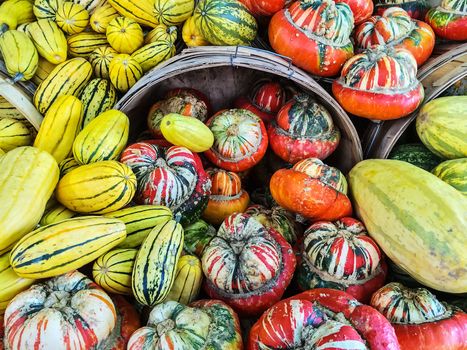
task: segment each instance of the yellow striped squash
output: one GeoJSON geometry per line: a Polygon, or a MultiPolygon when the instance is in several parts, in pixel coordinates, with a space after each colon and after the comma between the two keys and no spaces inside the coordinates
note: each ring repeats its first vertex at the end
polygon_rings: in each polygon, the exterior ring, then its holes
{"type": "Polygon", "coordinates": [[[51,63],[58,64],[67,60],[67,41],[63,32],[54,21],[42,19],[32,23],[27,27],[28,33],[35,45],[39,54],[51,63]]]}
{"type": "Polygon", "coordinates": [[[26,34],[28,34],[28,30],[27,29],[30,24],[31,23],[23,23],[25,24],[18,25],[16,29],[16,30],[26,34]]]}
{"type": "Polygon", "coordinates": [[[40,113],[45,114],[58,97],[65,95],[79,96],[81,91],[91,78],[92,70],[90,63],[83,58],[75,58],[58,65],[53,69],[51,73],[38,87],[34,95],[34,104],[40,113]]]}
{"type": "Polygon", "coordinates": [[[47,278],[57,276],[79,268],[94,260],[124,240],[126,233],[124,224],[120,220],[96,216],[83,216],[69,219],[38,228],[25,236],[12,248],[10,255],[10,262],[13,269],[19,276],[29,278],[47,278]]]}
{"type": "Polygon", "coordinates": [[[100,47],[107,46],[108,42],[106,36],[103,34],[91,32],[83,32],[81,33],[75,34],[68,37],[67,41],[68,45],[68,52],[71,57],[81,57],[85,58],[89,57],[94,50],[100,47]]]}
{"type": "Polygon", "coordinates": [[[52,71],[56,66],[56,65],[49,62],[45,59],[41,57],[39,57],[37,70],[31,80],[37,86],[50,75],[52,71]]]}
{"type": "Polygon", "coordinates": [[[91,16],[90,20],[90,24],[93,30],[98,33],[105,33],[107,27],[111,21],[120,15],[118,13],[110,4],[106,3],[104,5],[96,9],[94,13],[91,16]]]}
{"type": "Polygon", "coordinates": [[[23,24],[32,22],[36,20],[33,10],[33,2],[29,0],[7,0],[2,3],[0,7],[1,10],[12,14],[16,19],[17,25],[21,25],[23,24]]]}
{"type": "Polygon", "coordinates": [[[32,285],[36,281],[32,279],[23,278],[17,275],[13,270],[10,264],[9,257],[9,252],[0,255],[0,286],[3,288],[0,288],[0,315],[3,314],[9,302],[18,294],[32,285]]]}
{"type": "Polygon", "coordinates": [[[195,0],[155,0],[154,7],[154,11],[156,19],[159,23],[167,25],[178,25],[182,23],[192,15],[194,10],[195,4],[195,0]]]}
{"type": "Polygon", "coordinates": [[[127,116],[123,113],[117,110],[108,110],[89,122],[77,136],[73,144],[73,154],[76,161],[81,164],[87,164],[101,161],[118,159],[121,153],[125,147],[128,140],[129,130],[129,121],[127,116]]]}
{"type": "Polygon", "coordinates": [[[70,210],[56,201],[53,205],[46,209],[39,223],[40,226],[44,226],[62,221],[77,216],[77,213],[70,210]]]}
{"type": "Polygon", "coordinates": [[[465,196],[467,196],[467,158],[460,158],[458,159],[448,160],[441,163],[435,167],[432,171],[433,174],[442,180],[456,189],[465,196]]]}
{"type": "Polygon", "coordinates": [[[56,15],[56,20],[57,24],[65,33],[72,34],[76,34],[82,32],[87,26],[89,22],[89,14],[87,10],[82,6],[80,4],[76,4],[72,2],[63,2],[58,8],[56,15]]]}
{"type": "Polygon", "coordinates": [[[23,81],[31,79],[34,75],[38,66],[38,54],[33,42],[26,34],[16,30],[10,30],[0,36],[0,51],[8,73],[12,78],[14,82],[19,81],[23,81]]]}
{"type": "Polygon", "coordinates": [[[128,54],[119,54],[114,57],[110,63],[109,68],[109,76],[112,83],[117,90],[123,93],[127,91],[142,77],[143,73],[142,68],[138,62],[128,54]]]}
{"type": "Polygon", "coordinates": [[[14,106],[7,100],[2,96],[0,96],[0,119],[7,118],[15,119],[16,120],[27,121],[22,113],[14,106]]]}
{"type": "Polygon", "coordinates": [[[59,163],[60,178],[72,170],[80,166],[80,164],[72,157],[65,159],[59,163]]]}
{"type": "Polygon", "coordinates": [[[135,193],[136,187],[136,178],[131,169],[124,164],[114,161],[103,161],[77,167],[69,172],[61,178],[57,186],[56,193],[56,197],[58,201],[69,209],[79,213],[98,214],[102,214],[112,212],[120,209],[129,204],[135,193]]]}
{"type": "Polygon", "coordinates": [[[8,151],[22,146],[30,146],[33,140],[30,129],[25,125],[22,121],[9,118],[0,119],[0,146],[4,151],[8,151]]]}
{"type": "Polygon", "coordinates": [[[176,48],[173,42],[166,40],[158,40],[144,46],[140,49],[134,52],[131,57],[140,65],[144,72],[146,72],[153,68],[162,62],[174,56],[176,52],[176,48]]]}
{"type": "Polygon", "coordinates": [[[122,248],[135,248],[140,246],[143,241],[154,227],[158,225],[166,222],[172,219],[173,215],[170,209],[166,206],[154,205],[138,205],[122,209],[104,215],[107,217],[111,217],[119,219],[125,223],[127,231],[127,238],[117,247],[122,248]]]}
{"type": "Polygon", "coordinates": [[[101,256],[94,262],[92,272],[93,278],[95,282],[108,292],[112,293],[128,295],[132,294],[131,284],[133,267],[138,250],[136,249],[113,249],[101,256]]]}
{"type": "Polygon", "coordinates": [[[46,113],[33,146],[48,152],[55,158],[58,163],[70,156],[75,138],[79,132],[81,127],[83,115],[83,105],[79,99],[73,96],[65,95],[58,97],[46,113]]]}
{"type": "Polygon", "coordinates": [[[2,34],[8,30],[13,30],[17,28],[18,24],[17,25],[17,20],[13,13],[5,9],[0,9],[0,34],[2,34]]]}
{"type": "Polygon", "coordinates": [[[188,18],[183,25],[182,32],[182,36],[183,40],[188,47],[209,46],[210,44],[203,36],[198,28],[195,23],[195,17],[193,16],[188,18]]]}
{"type": "Polygon", "coordinates": [[[175,277],[177,265],[183,248],[183,230],[181,225],[173,220],[171,220],[165,223],[157,225],[149,234],[143,242],[137,255],[134,266],[132,276],[132,291],[137,301],[142,304],[151,307],[164,301],[168,294],[173,284],[175,277]]]}
{"type": "Polygon", "coordinates": [[[141,24],[148,26],[153,28],[159,24],[156,19],[153,13],[154,9],[154,0],[108,0],[108,3],[116,9],[122,16],[130,18],[141,24]]]}
{"type": "Polygon", "coordinates": [[[58,166],[54,158],[46,152],[30,146],[26,146],[17,148],[5,154],[0,160],[0,225],[1,229],[0,242],[0,251],[10,246],[35,227],[39,222],[44,211],[47,202],[53,192],[58,180],[59,174],[58,166]]]}
{"type": "Polygon", "coordinates": [[[117,52],[125,54],[131,54],[143,45],[144,37],[142,29],[140,25],[135,21],[129,18],[123,17],[115,17],[109,24],[106,30],[107,41],[117,52]]]}
{"type": "Polygon", "coordinates": [[[109,68],[111,60],[119,53],[109,46],[103,46],[96,49],[89,55],[88,59],[92,66],[93,67],[94,75],[99,78],[108,79],[109,77],[109,68]]]}
{"type": "Polygon", "coordinates": [[[84,89],[80,95],[80,98],[84,106],[83,126],[85,126],[92,120],[102,113],[112,108],[117,101],[117,94],[115,89],[109,80],[105,79],[97,78],[90,81],[88,85],[84,89]]]}
{"type": "Polygon", "coordinates": [[[66,1],[67,0],[35,0],[33,10],[34,14],[38,20],[43,19],[55,20],[56,15],[59,5],[66,1]]]}
{"type": "Polygon", "coordinates": [[[106,4],[106,0],[73,0],[74,3],[82,6],[91,14],[92,14],[98,9],[106,4]]]}
{"type": "Polygon", "coordinates": [[[203,277],[203,274],[200,260],[196,256],[190,255],[183,255],[178,262],[174,282],[170,291],[167,296],[166,301],[172,300],[187,305],[196,299],[199,293],[203,277]]]}
{"type": "Polygon", "coordinates": [[[164,24],[160,24],[153,29],[149,32],[146,35],[144,39],[144,44],[146,45],[158,40],[167,40],[173,42],[174,44],[177,38],[178,30],[176,26],[172,26],[168,27],[164,24]]]}

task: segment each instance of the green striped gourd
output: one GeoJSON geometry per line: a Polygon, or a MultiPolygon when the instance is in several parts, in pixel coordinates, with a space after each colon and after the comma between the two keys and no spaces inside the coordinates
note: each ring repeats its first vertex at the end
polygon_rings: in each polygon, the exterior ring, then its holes
{"type": "Polygon", "coordinates": [[[71,57],[81,57],[85,58],[89,57],[94,50],[100,47],[107,46],[108,42],[105,34],[96,33],[92,32],[83,32],[81,33],[75,34],[68,37],[67,41],[68,45],[68,52],[71,57]]]}
{"type": "Polygon", "coordinates": [[[172,219],[173,216],[171,211],[168,207],[157,205],[138,205],[105,214],[106,217],[116,218],[125,223],[127,232],[127,238],[117,247],[122,248],[134,248],[139,247],[152,229],[156,226],[164,223],[172,219]]]}
{"type": "Polygon", "coordinates": [[[443,161],[442,159],[435,155],[427,148],[421,143],[411,143],[407,144],[402,144],[395,147],[391,152],[388,159],[392,159],[404,161],[419,167],[425,170],[430,171],[443,161]]]}
{"type": "Polygon", "coordinates": [[[132,294],[131,284],[132,278],[132,272],[138,249],[113,249],[103,255],[96,260],[93,265],[92,272],[93,278],[95,282],[108,292],[112,293],[128,295],[132,294]]]}
{"type": "Polygon", "coordinates": [[[154,0],[108,0],[108,3],[113,7],[123,16],[134,20],[139,23],[153,28],[159,24],[156,19],[153,13],[154,9],[154,0]]]}
{"type": "Polygon", "coordinates": [[[7,151],[23,146],[27,146],[31,145],[33,138],[30,130],[25,123],[19,120],[8,118],[2,118],[0,121],[0,148],[7,151]]]}
{"type": "Polygon", "coordinates": [[[78,163],[83,164],[87,164],[100,161],[109,160],[115,160],[119,158],[120,154],[125,147],[128,140],[129,128],[129,121],[127,116],[123,113],[117,110],[108,110],[89,122],[77,136],[73,144],[73,154],[78,163]]]}
{"type": "Polygon", "coordinates": [[[59,163],[71,155],[73,143],[81,127],[83,116],[83,105],[79,99],[73,96],[64,95],[58,97],[48,110],[44,118],[34,143],[34,146],[51,154],[56,160],[59,163]]]}
{"type": "Polygon", "coordinates": [[[200,260],[196,256],[190,255],[185,255],[180,257],[179,261],[178,261],[176,273],[173,285],[165,300],[166,301],[172,300],[187,305],[196,299],[199,293],[203,277],[203,274],[200,260]]]}
{"type": "Polygon", "coordinates": [[[65,35],[55,22],[50,20],[42,19],[28,25],[27,29],[28,33],[34,44],[39,54],[48,61],[53,64],[60,64],[67,60],[67,41],[65,35]]]}
{"type": "Polygon", "coordinates": [[[247,9],[240,1],[234,0],[200,0],[195,8],[194,15],[195,26],[201,31],[202,36],[212,44],[217,45],[248,45],[253,41],[256,36],[257,30],[257,24],[255,18],[249,13],[247,9]]]}
{"type": "Polygon", "coordinates": [[[92,66],[95,76],[99,78],[108,79],[109,77],[109,71],[110,63],[115,56],[119,53],[110,46],[103,46],[94,50],[90,55],[88,59],[92,66]]]}
{"type": "Polygon", "coordinates": [[[129,167],[116,161],[102,161],[77,167],[69,172],[61,178],[57,186],[56,193],[56,199],[70,210],[80,213],[95,214],[102,214],[112,212],[121,209],[130,203],[136,191],[136,177],[129,167]]]}
{"type": "Polygon", "coordinates": [[[215,227],[201,219],[199,219],[193,223],[189,225],[184,227],[184,251],[188,253],[196,256],[201,257],[204,249],[209,243],[216,235],[217,231],[215,227]]]}
{"type": "Polygon", "coordinates": [[[429,172],[405,162],[394,160],[366,160],[357,164],[349,173],[350,187],[352,191],[356,213],[362,218],[369,233],[391,260],[397,265],[408,272],[414,279],[431,288],[451,293],[467,293],[467,256],[465,252],[465,232],[467,225],[467,200],[462,194],[429,172]]]}
{"type": "Polygon", "coordinates": [[[119,54],[114,57],[111,61],[109,67],[109,76],[112,83],[118,91],[123,93],[129,90],[143,75],[143,71],[139,63],[133,58],[127,54],[119,54]]]}
{"type": "Polygon", "coordinates": [[[72,170],[80,166],[80,164],[72,157],[65,159],[59,163],[60,178],[61,178],[66,174],[72,170]]]}
{"type": "Polygon", "coordinates": [[[138,50],[134,52],[131,56],[135,61],[139,63],[144,72],[146,72],[159,64],[164,61],[174,56],[176,52],[176,48],[173,42],[169,40],[158,40],[144,46],[138,50]]]}
{"type": "Polygon", "coordinates": [[[16,30],[9,30],[0,36],[0,52],[6,67],[8,73],[12,78],[14,82],[29,80],[33,77],[38,67],[38,53],[31,39],[26,34],[16,30]]]}
{"type": "Polygon", "coordinates": [[[38,87],[34,95],[34,104],[40,113],[45,114],[52,104],[59,96],[66,95],[78,96],[91,77],[92,73],[92,68],[90,63],[83,58],[74,58],[60,64],[55,67],[50,74],[38,87]]]}
{"type": "Polygon", "coordinates": [[[172,287],[176,273],[176,269],[183,246],[183,230],[180,224],[172,220],[165,223],[157,225],[149,234],[143,242],[137,255],[133,269],[132,280],[132,291],[137,301],[142,304],[151,307],[162,302],[167,296],[172,287]]]}
{"type": "Polygon", "coordinates": [[[144,44],[146,45],[159,40],[167,40],[173,42],[174,44],[177,38],[178,30],[176,26],[172,26],[168,27],[162,24],[160,24],[153,29],[149,32],[146,35],[144,39],[144,44]]]}
{"type": "Polygon", "coordinates": [[[57,11],[60,4],[61,4],[66,1],[64,0],[35,0],[33,10],[34,14],[38,20],[42,19],[55,20],[57,11]]]}
{"type": "Polygon", "coordinates": [[[84,107],[83,114],[83,127],[87,125],[92,120],[104,112],[111,109],[117,101],[117,94],[115,89],[109,80],[105,79],[97,78],[90,81],[80,94],[80,99],[82,102],[84,107]]]}
{"type": "Polygon", "coordinates": [[[118,12],[109,4],[106,2],[102,7],[97,8],[91,16],[90,20],[90,24],[93,30],[98,33],[105,33],[107,27],[111,21],[115,18],[119,16],[118,12]]]}
{"type": "Polygon", "coordinates": [[[178,25],[182,23],[191,16],[194,10],[195,2],[194,0],[155,0],[154,5],[154,12],[156,19],[159,23],[164,24],[168,26],[174,25],[178,25]]]}
{"type": "Polygon", "coordinates": [[[467,157],[467,96],[448,96],[435,99],[425,104],[420,110],[416,120],[416,127],[418,135],[427,148],[435,154],[443,158],[452,159],[467,157]]]}
{"type": "Polygon", "coordinates": [[[39,223],[40,226],[44,226],[58,222],[75,217],[78,214],[70,210],[58,202],[54,201],[54,203],[44,211],[44,213],[39,223]]]}
{"type": "Polygon", "coordinates": [[[458,159],[450,160],[443,162],[433,169],[432,173],[439,178],[459,191],[465,196],[467,196],[467,158],[460,158],[458,159]]]}
{"type": "Polygon", "coordinates": [[[116,219],[93,216],[85,216],[70,219],[38,228],[25,236],[14,246],[10,254],[10,262],[13,269],[19,276],[29,278],[45,278],[57,276],[79,268],[94,260],[123,241],[126,235],[125,225],[120,221],[116,219]]]}
{"type": "Polygon", "coordinates": [[[0,242],[0,253],[6,249],[35,227],[39,222],[49,199],[58,181],[59,171],[57,164],[54,158],[46,152],[30,146],[26,146],[17,148],[5,154],[0,160],[0,225],[1,229],[0,242]]]}

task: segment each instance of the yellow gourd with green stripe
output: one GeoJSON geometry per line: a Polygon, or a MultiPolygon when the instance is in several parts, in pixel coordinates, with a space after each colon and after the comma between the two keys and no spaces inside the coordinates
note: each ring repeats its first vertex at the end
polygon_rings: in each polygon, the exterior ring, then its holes
{"type": "Polygon", "coordinates": [[[169,27],[163,24],[160,24],[153,29],[148,33],[146,35],[144,39],[144,44],[146,45],[159,40],[167,40],[172,42],[175,43],[178,34],[178,30],[176,26],[171,26],[169,27]]]}
{"type": "Polygon", "coordinates": [[[5,151],[9,151],[18,147],[31,145],[33,140],[30,129],[25,125],[22,121],[9,118],[2,118],[0,121],[0,148],[5,151]]]}
{"type": "Polygon", "coordinates": [[[53,70],[56,66],[56,65],[49,62],[45,59],[43,57],[39,57],[37,70],[31,80],[37,86],[50,75],[53,70]]]}
{"type": "Polygon", "coordinates": [[[98,48],[97,48],[89,55],[88,59],[92,66],[95,76],[99,78],[108,79],[109,77],[109,71],[110,63],[115,56],[119,53],[110,46],[103,46],[98,48]]]}
{"type": "Polygon", "coordinates": [[[54,64],[58,64],[67,60],[67,41],[63,32],[54,21],[42,19],[32,23],[27,27],[28,33],[32,40],[39,54],[51,63],[54,64]]]}
{"type": "Polygon", "coordinates": [[[132,272],[138,249],[114,249],[104,254],[95,261],[93,265],[92,273],[94,281],[105,290],[111,293],[130,295],[132,294],[131,284],[132,278],[132,272]]]}
{"type": "Polygon", "coordinates": [[[38,54],[33,42],[26,34],[16,30],[10,30],[0,36],[0,51],[8,73],[12,78],[14,82],[19,81],[23,81],[31,79],[34,75],[38,66],[38,54]]]}
{"type": "Polygon", "coordinates": [[[140,24],[151,27],[153,28],[159,24],[156,19],[153,13],[154,9],[154,0],[108,0],[108,3],[118,11],[122,16],[133,19],[140,24]]]}
{"type": "Polygon", "coordinates": [[[80,95],[80,98],[83,103],[84,107],[83,127],[87,125],[92,120],[102,113],[112,108],[117,101],[117,94],[115,89],[109,80],[105,79],[97,78],[90,81],[88,85],[84,89],[80,95]]]}
{"type": "Polygon", "coordinates": [[[81,57],[86,58],[90,56],[93,51],[100,47],[107,46],[108,42],[106,36],[103,34],[91,32],[83,32],[81,33],[75,34],[68,37],[67,41],[68,45],[68,52],[71,57],[81,57]]]}
{"type": "Polygon", "coordinates": [[[106,3],[104,5],[96,9],[94,13],[91,16],[90,20],[90,24],[93,30],[98,33],[106,33],[106,30],[110,22],[114,19],[120,15],[118,13],[110,4],[106,3]]]}
{"type": "Polygon", "coordinates": [[[127,54],[119,54],[114,57],[110,63],[109,68],[109,76],[112,83],[117,90],[124,93],[130,89],[143,75],[143,71],[141,66],[138,61],[133,58],[127,54]]]}
{"type": "Polygon", "coordinates": [[[183,248],[183,227],[173,219],[163,224],[157,225],[149,234],[143,242],[137,255],[133,269],[132,278],[132,291],[137,301],[142,304],[151,307],[164,301],[172,287],[175,278],[177,265],[183,248]]]}
{"type": "Polygon", "coordinates": [[[46,209],[39,223],[40,226],[44,226],[59,222],[68,219],[72,218],[78,215],[77,213],[70,210],[56,201],[52,205],[46,209]]]}
{"type": "Polygon", "coordinates": [[[77,136],[73,144],[73,154],[76,161],[81,164],[87,164],[107,160],[115,160],[119,158],[120,154],[125,147],[128,140],[129,130],[129,121],[127,116],[123,113],[117,110],[108,110],[89,122],[77,136]]]}
{"type": "Polygon", "coordinates": [[[171,289],[167,296],[166,301],[172,300],[187,305],[196,299],[199,293],[203,277],[203,274],[200,260],[196,256],[188,255],[183,255],[178,261],[175,279],[171,289]]]}
{"type": "Polygon", "coordinates": [[[29,0],[8,0],[1,3],[0,10],[10,14],[14,16],[18,26],[23,24],[32,22],[36,20],[33,10],[33,1],[29,0]]]}
{"type": "Polygon", "coordinates": [[[144,73],[155,67],[162,62],[174,56],[176,52],[176,48],[173,42],[169,40],[158,40],[144,46],[138,50],[133,53],[131,57],[140,65],[144,73]]]}
{"type": "Polygon", "coordinates": [[[56,14],[60,5],[66,1],[67,0],[35,0],[34,3],[33,12],[36,17],[38,20],[42,19],[55,20],[56,16],[56,14]]]}
{"type": "Polygon", "coordinates": [[[72,157],[65,159],[59,163],[60,178],[72,170],[80,166],[80,164],[72,157]]]}
{"type": "Polygon", "coordinates": [[[111,21],[107,27],[106,32],[107,39],[112,48],[114,48],[117,52],[125,54],[131,54],[143,45],[144,37],[142,29],[140,25],[135,21],[129,18],[123,17],[117,17],[111,21]]]}
{"type": "Polygon", "coordinates": [[[80,100],[73,96],[65,95],[57,98],[46,113],[34,143],[34,146],[51,154],[56,160],[59,163],[70,156],[75,138],[79,132],[81,127],[83,115],[83,106],[80,100]]]}
{"type": "Polygon", "coordinates": [[[157,21],[162,24],[169,25],[178,25],[182,23],[192,15],[194,10],[195,4],[195,0],[155,0],[154,7],[154,13],[157,21]]]}
{"type": "Polygon", "coordinates": [[[87,10],[82,6],[78,4],[71,2],[63,2],[58,8],[56,15],[56,21],[58,26],[65,32],[69,34],[76,34],[82,32],[87,26],[89,22],[89,14],[87,10]]]}
{"type": "Polygon", "coordinates": [[[10,262],[13,269],[19,276],[29,278],[47,278],[57,276],[79,268],[94,260],[124,240],[126,233],[124,224],[120,220],[95,216],[87,216],[69,219],[38,228],[25,236],[12,248],[10,255],[10,262]]]}
{"type": "Polygon", "coordinates": [[[79,213],[96,214],[104,214],[118,210],[129,204],[135,194],[136,188],[136,177],[130,168],[124,164],[114,161],[103,161],[80,166],[70,171],[60,179],[56,191],[56,199],[69,209],[79,213]]]}
{"type": "Polygon", "coordinates": [[[183,25],[182,32],[182,36],[183,40],[188,47],[207,46],[211,44],[204,38],[199,29],[195,24],[195,17],[191,16],[193,17],[188,18],[183,25]]]}

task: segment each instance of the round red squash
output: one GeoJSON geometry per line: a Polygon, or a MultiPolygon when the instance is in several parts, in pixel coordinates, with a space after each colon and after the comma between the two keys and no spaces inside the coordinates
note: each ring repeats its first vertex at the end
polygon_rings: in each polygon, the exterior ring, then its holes
{"type": "Polygon", "coordinates": [[[349,217],[345,217],[334,222],[320,221],[313,224],[305,231],[297,266],[296,278],[300,289],[305,290],[317,288],[329,288],[343,290],[361,302],[365,303],[369,301],[372,294],[384,284],[387,271],[387,267],[382,254],[379,248],[372,238],[368,236],[365,226],[358,220],[349,217]]]}
{"type": "Polygon", "coordinates": [[[379,46],[373,50],[368,50],[349,59],[343,67],[340,78],[334,81],[332,87],[333,94],[339,103],[346,111],[355,115],[373,120],[384,120],[397,119],[408,115],[417,109],[424,97],[423,85],[417,80],[417,63],[413,55],[405,49],[379,46]]]}
{"type": "Polygon", "coordinates": [[[130,167],[135,174],[138,182],[136,198],[137,204],[166,205],[177,215],[181,215],[181,223],[185,225],[198,219],[206,206],[210,192],[211,183],[201,163],[199,156],[184,147],[173,146],[169,148],[163,148],[153,144],[141,142],[128,146],[121,155],[120,161],[130,167]]]}
{"type": "Polygon", "coordinates": [[[248,192],[242,189],[241,179],[236,173],[230,172],[220,169],[208,169],[207,173],[210,178],[212,185],[210,194],[207,206],[202,215],[203,218],[210,223],[217,225],[221,224],[225,218],[236,212],[242,213],[247,209],[250,198],[248,192]]]}
{"type": "Polygon", "coordinates": [[[357,48],[367,49],[382,45],[392,46],[398,48],[404,48],[411,52],[420,67],[430,56],[433,50],[435,42],[435,34],[429,25],[421,21],[413,20],[406,11],[398,7],[392,7],[385,10],[381,16],[373,16],[356,28],[354,35],[357,48]]]}
{"type": "Polygon", "coordinates": [[[425,20],[433,29],[436,35],[444,39],[450,40],[463,41],[467,40],[467,3],[463,0],[443,0],[439,6],[429,10],[426,15],[425,20]]]}
{"type": "Polygon", "coordinates": [[[375,0],[375,7],[377,15],[382,15],[384,11],[388,8],[396,6],[401,8],[405,10],[409,15],[412,18],[420,20],[424,20],[426,14],[429,8],[429,7],[426,1],[414,0],[375,0]]]}
{"type": "Polygon", "coordinates": [[[278,233],[273,229],[267,229],[250,215],[237,213],[226,218],[220,227],[216,235],[205,248],[201,257],[203,271],[206,278],[204,284],[205,291],[211,298],[223,300],[241,315],[254,316],[259,314],[278,301],[291,281],[295,268],[296,260],[289,243],[278,233]]]}
{"type": "Polygon", "coordinates": [[[290,350],[298,349],[361,350],[400,350],[392,325],[380,313],[370,306],[362,305],[350,295],[342,291],[323,288],[317,288],[297,295],[279,302],[264,313],[251,329],[247,349],[252,350],[268,349],[273,350],[285,349],[290,350]]]}
{"type": "Polygon", "coordinates": [[[374,5],[372,0],[337,0],[336,3],[342,2],[348,4],[351,9],[353,14],[355,25],[359,24],[370,18],[372,14],[374,9],[374,5]]]}
{"type": "Polygon", "coordinates": [[[206,123],[214,135],[214,143],[210,150],[204,153],[207,159],[217,166],[228,171],[241,172],[251,168],[261,160],[267,150],[268,142],[267,133],[263,121],[257,116],[248,110],[240,109],[221,110],[210,118],[206,123]]]}
{"type": "Polygon", "coordinates": [[[271,16],[283,8],[286,4],[287,0],[238,0],[242,3],[248,8],[249,12],[255,16],[271,16]]]}
{"type": "Polygon", "coordinates": [[[371,306],[378,310],[392,323],[399,341],[401,350],[467,350],[467,314],[460,310],[441,302],[430,292],[423,288],[411,289],[393,281],[375,292],[371,300],[371,306]]]}
{"type": "Polygon", "coordinates": [[[272,196],[279,205],[288,210],[299,214],[311,220],[335,220],[352,214],[351,202],[347,196],[347,182],[344,175],[337,169],[327,165],[318,159],[314,158],[308,158],[297,163],[290,169],[282,169],[273,174],[270,181],[270,188],[272,196]]]}
{"type": "Polygon", "coordinates": [[[320,76],[334,76],[338,74],[343,65],[353,54],[353,46],[350,39],[354,24],[352,11],[346,3],[336,3],[332,0],[300,0],[292,3],[289,7],[278,12],[271,19],[268,30],[270,44],[277,53],[290,57],[295,65],[313,74],[320,76]]]}
{"type": "Polygon", "coordinates": [[[275,122],[270,124],[268,128],[268,136],[271,149],[281,158],[289,163],[295,163],[303,159],[312,157],[314,158],[325,159],[334,152],[338,145],[340,140],[340,132],[333,122],[332,116],[323,106],[315,101],[310,95],[304,94],[297,94],[293,99],[286,103],[282,109],[278,112],[275,122]]]}

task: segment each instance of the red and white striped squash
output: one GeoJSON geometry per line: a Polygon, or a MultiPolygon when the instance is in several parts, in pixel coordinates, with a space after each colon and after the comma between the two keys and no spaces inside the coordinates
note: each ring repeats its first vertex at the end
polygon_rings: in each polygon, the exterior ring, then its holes
{"type": "Polygon", "coordinates": [[[334,152],[338,145],[340,140],[340,132],[333,122],[332,116],[322,105],[318,103],[308,94],[298,94],[281,108],[276,117],[275,122],[271,123],[268,128],[268,135],[271,148],[279,157],[289,163],[295,163],[303,159],[312,157],[314,158],[325,159],[334,152]]]}
{"type": "Polygon", "coordinates": [[[120,161],[130,167],[135,174],[138,182],[136,200],[140,204],[163,205],[169,207],[175,215],[181,215],[181,222],[187,224],[196,220],[201,214],[207,204],[211,183],[203,167],[199,156],[184,147],[173,146],[169,148],[165,148],[145,142],[139,142],[127,147],[122,154],[120,161]]]}
{"type": "Polygon", "coordinates": [[[283,237],[273,229],[267,229],[255,219],[246,214],[236,214],[227,217],[220,227],[216,235],[205,248],[201,257],[203,271],[206,277],[204,287],[210,298],[223,300],[242,315],[258,315],[280,299],[291,280],[296,264],[296,260],[291,247],[283,237]]]}
{"type": "Polygon", "coordinates": [[[392,7],[385,10],[381,16],[371,16],[368,20],[357,27],[354,34],[356,46],[361,49],[366,49],[373,48],[379,45],[386,45],[398,48],[404,48],[411,52],[415,58],[419,66],[425,62],[430,56],[433,50],[435,42],[435,34],[429,25],[421,21],[413,20],[408,13],[401,8],[397,7],[392,7]]]}
{"type": "Polygon", "coordinates": [[[360,117],[376,120],[385,120],[401,118],[415,111],[424,98],[424,92],[422,84],[417,79],[417,63],[413,55],[405,49],[379,46],[372,50],[368,50],[356,55],[347,61],[342,70],[341,77],[333,82],[332,89],[334,95],[337,100],[346,111],[360,117]]]}
{"type": "Polygon", "coordinates": [[[345,217],[334,222],[320,221],[313,224],[305,231],[303,241],[301,245],[299,261],[297,268],[296,279],[301,290],[305,290],[317,288],[329,288],[343,290],[361,302],[367,302],[375,291],[384,285],[387,270],[383,255],[376,243],[367,233],[365,226],[358,220],[349,217],[345,217]]]}
{"type": "Polygon", "coordinates": [[[115,307],[110,297],[99,287],[84,275],[77,271],[74,271],[31,286],[28,290],[18,294],[9,304],[5,312],[5,347],[11,350],[40,349],[56,349],[85,350],[94,348],[102,341],[107,338],[116,325],[117,316],[115,307]]]}
{"type": "Polygon", "coordinates": [[[463,41],[467,40],[467,2],[464,0],[442,0],[440,6],[434,7],[432,8],[426,13],[425,20],[433,29],[436,35],[444,39],[451,40],[463,41]]]}

